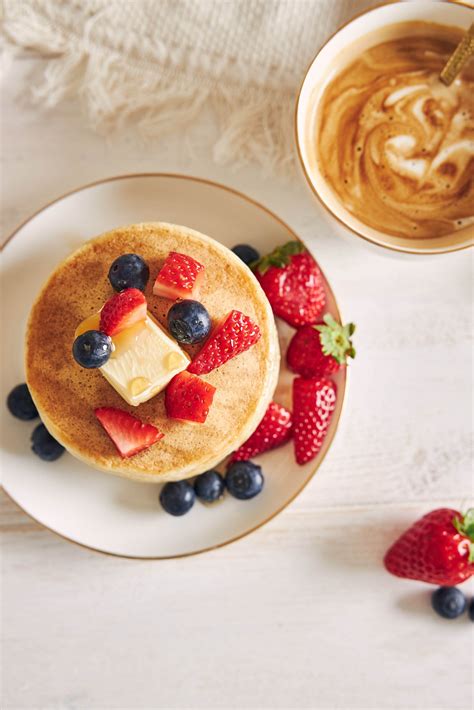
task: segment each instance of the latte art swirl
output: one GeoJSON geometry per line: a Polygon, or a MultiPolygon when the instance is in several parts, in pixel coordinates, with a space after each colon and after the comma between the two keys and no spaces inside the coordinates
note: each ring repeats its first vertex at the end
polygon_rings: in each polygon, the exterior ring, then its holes
{"type": "Polygon", "coordinates": [[[321,173],[347,209],[361,221],[380,231],[407,238],[430,238],[448,234],[474,223],[474,71],[469,66],[449,88],[440,83],[439,73],[460,37],[455,29],[441,28],[444,33],[431,36],[410,36],[385,42],[365,52],[327,86],[318,112],[316,130],[317,157],[321,173]]]}

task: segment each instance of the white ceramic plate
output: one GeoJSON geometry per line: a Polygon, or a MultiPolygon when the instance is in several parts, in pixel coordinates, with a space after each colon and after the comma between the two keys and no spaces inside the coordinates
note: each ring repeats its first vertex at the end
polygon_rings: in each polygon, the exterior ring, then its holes
{"type": "MultiPolygon", "coordinates": [[[[11,417],[3,405],[1,434],[3,486],[9,496],[35,520],[69,540],[105,553],[138,558],[162,558],[189,555],[227,544],[255,530],[280,512],[306,485],[322,461],[336,430],[344,397],[345,373],[337,376],[338,399],[330,430],[318,458],[303,467],[295,465],[292,444],[259,457],[266,479],[263,492],[253,500],[245,502],[226,496],[222,502],[207,507],[198,502],[187,515],[177,519],[165,514],[158,503],[159,485],[132,482],[91,469],[66,453],[55,463],[43,463],[30,450],[29,436],[37,422],[22,422],[11,417]]],[[[119,177],[86,186],[60,198],[39,211],[13,234],[3,252],[2,384],[3,400],[14,385],[23,380],[23,336],[29,309],[42,284],[55,266],[85,240],[118,226],[145,221],[163,221],[186,225],[203,232],[230,247],[238,243],[251,242],[264,254],[275,245],[296,238],[291,229],[267,209],[234,190],[199,179],[176,175],[146,174],[119,177]]],[[[275,400],[291,407],[291,375],[282,370],[275,400]]],[[[292,330],[278,322],[283,351],[292,330]]],[[[336,303],[328,285],[329,311],[338,316],[336,303]]]]}

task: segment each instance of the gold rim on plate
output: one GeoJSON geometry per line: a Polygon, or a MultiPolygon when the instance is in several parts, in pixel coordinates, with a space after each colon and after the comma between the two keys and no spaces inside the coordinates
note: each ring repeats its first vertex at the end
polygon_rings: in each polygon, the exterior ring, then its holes
{"type": "MultiPolygon", "coordinates": [[[[298,114],[302,90],[310,70],[319,55],[329,42],[343,29],[355,20],[379,8],[397,4],[407,0],[387,0],[364,10],[356,14],[336,29],[324,42],[320,47],[309,64],[305,72],[297,94],[294,115],[294,134],[298,158],[307,183],[311,190],[325,210],[341,225],[350,232],[370,243],[398,253],[406,253],[418,255],[433,255],[460,251],[472,247],[472,243],[470,244],[448,246],[443,248],[430,248],[414,250],[407,247],[392,245],[380,240],[365,235],[350,226],[327,205],[314,185],[305,165],[300,147],[302,142],[298,129],[298,114]]],[[[473,6],[461,0],[449,0],[449,3],[473,9],[473,6]]]]}
{"type": "MultiPolygon", "coordinates": [[[[127,559],[140,560],[168,560],[194,556],[227,546],[251,534],[272,520],[293,502],[313,478],[329,451],[339,426],[346,399],[346,394],[348,378],[346,368],[343,373],[342,386],[338,387],[338,397],[342,398],[340,409],[335,419],[332,432],[328,436],[326,448],[314,469],[309,474],[301,487],[281,506],[266,519],[242,533],[223,542],[190,552],[173,555],[151,556],[137,556],[105,551],[77,541],[51,528],[36,518],[22,507],[8,491],[2,486],[3,490],[9,499],[33,521],[59,537],[82,548],[109,556],[127,559]]],[[[289,225],[268,208],[241,192],[235,189],[211,180],[177,173],[145,172],[147,173],[134,173],[115,176],[94,181],[67,192],[56,198],[37,210],[20,224],[8,237],[1,247],[2,252],[6,246],[22,228],[39,214],[58,202],[74,194],[102,184],[122,180],[137,178],[167,178],[192,181],[196,183],[200,183],[226,191],[257,207],[283,226],[294,239],[300,241],[310,251],[304,241],[291,229],[289,225]]],[[[332,289],[322,269],[321,270],[325,283],[333,298],[338,319],[342,322],[340,310],[332,289]]]]}

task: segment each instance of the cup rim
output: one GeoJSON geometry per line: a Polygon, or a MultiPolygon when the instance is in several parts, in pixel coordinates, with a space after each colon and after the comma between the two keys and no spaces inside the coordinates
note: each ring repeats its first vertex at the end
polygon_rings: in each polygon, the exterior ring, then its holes
{"type": "MultiPolygon", "coordinates": [[[[323,50],[338,33],[357,19],[378,9],[386,6],[400,4],[407,0],[387,0],[356,14],[342,24],[327,38],[314,55],[305,71],[297,93],[294,115],[294,132],[297,154],[305,179],[311,190],[325,210],[341,225],[350,232],[370,243],[392,251],[420,255],[433,255],[460,251],[474,246],[474,241],[458,245],[456,244],[437,248],[431,247],[416,249],[389,243],[384,240],[384,234],[380,239],[364,234],[345,222],[323,199],[313,181],[305,164],[302,153],[302,140],[298,126],[298,117],[300,110],[301,95],[309,73],[314,63],[323,50]]],[[[467,4],[464,0],[450,0],[446,5],[452,4],[472,9],[472,5],[467,4]]]]}

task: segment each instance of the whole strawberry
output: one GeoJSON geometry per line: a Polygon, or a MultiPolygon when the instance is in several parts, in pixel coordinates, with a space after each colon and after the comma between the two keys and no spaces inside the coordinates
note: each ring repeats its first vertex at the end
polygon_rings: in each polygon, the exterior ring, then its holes
{"type": "Polygon", "coordinates": [[[464,581],[474,574],[474,509],[468,510],[464,517],[456,510],[443,508],[432,511],[413,524],[392,546],[385,555],[384,562],[386,569],[391,573],[400,577],[418,580],[433,584],[445,586],[454,586],[464,581]]]}
{"type": "Polygon", "coordinates": [[[297,331],[290,342],[287,352],[287,363],[290,369],[306,378],[323,376],[332,374],[338,371],[341,366],[346,364],[348,357],[355,358],[355,350],[351,341],[351,337],[355,330],[355,325],[351,323],[344,326],[336,322],[330,314],[326,314],[323,319],[324,322],[314,326],[304,326],[297,331]]]}
{"type": "Polygon", "coordinates": [[[245,443],[240,446],[234,453],[231,458],[232,461],[241,460],[248,460],[257,455],[275,448],[287,442],[292,437],[292,417],[291,412],[281,405],[271,401],[262,420],[254,432],[245,443]]]}
{"type": "Polygon", "coordinates": [[[252,265],[253,270],[263,289],[269,301],[276,316],[280,317],[293,327],[316,323],[323,313],[326,303],[325,287],[322,275],[314,259],[300,242],[293,241],[278,247],[272,252],[252,265]]]}

